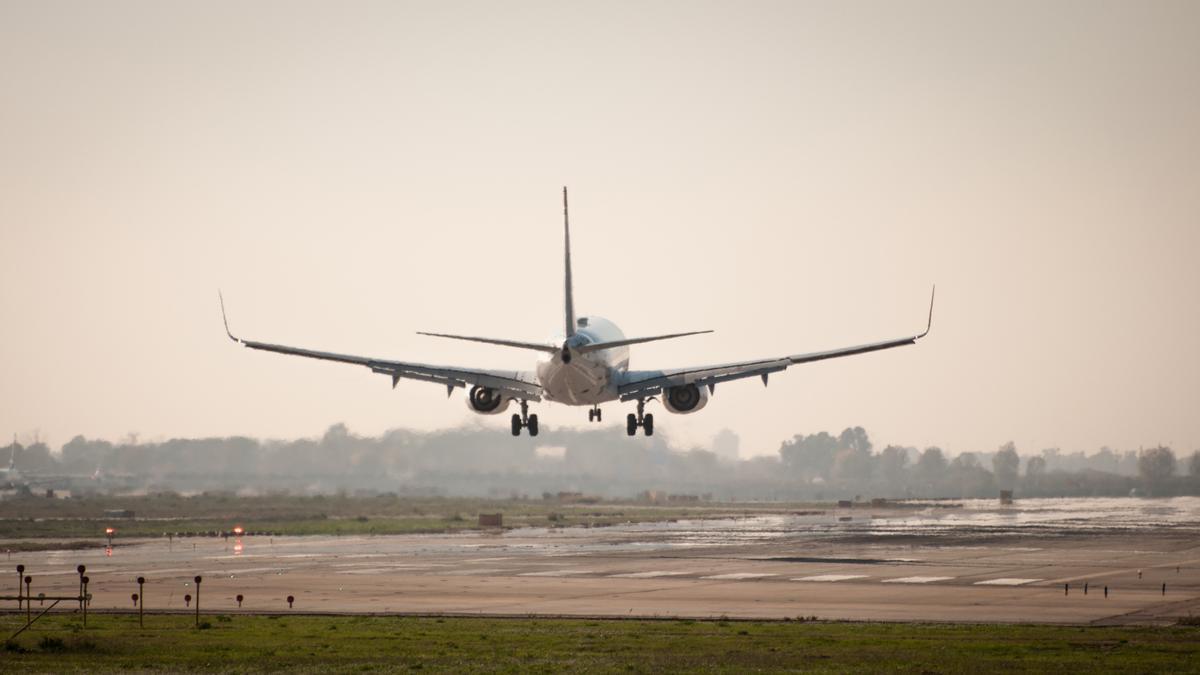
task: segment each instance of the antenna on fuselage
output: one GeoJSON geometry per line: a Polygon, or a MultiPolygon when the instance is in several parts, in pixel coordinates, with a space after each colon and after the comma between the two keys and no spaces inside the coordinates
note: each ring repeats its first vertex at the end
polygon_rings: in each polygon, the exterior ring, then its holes
{"type": "Polygon", "coordinates": [[[570,250],[568,200],[567,187],[563,186],[564,225],[565,275],[565,337],[569,338],[575,334],[576,323],[573,299],[572,274],[570,250]]]}

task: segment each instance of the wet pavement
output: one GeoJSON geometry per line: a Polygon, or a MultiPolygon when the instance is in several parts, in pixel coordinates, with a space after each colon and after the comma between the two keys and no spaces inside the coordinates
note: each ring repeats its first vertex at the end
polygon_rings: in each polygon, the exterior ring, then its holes
{"type": "Polygon", "coordinates": [[[202,611],[210,614],[239,612],[235,596],[244,595],[241,611],[286,612],[289,594],[297,612],[398,612],[519,615],[656,616],[855,619],[860,620],[1091,623],[1162,623],[1200,612],[1200,498],[1150,499],[1026,499],[1009,508],[983,501],[840,509],[784,515],[639,524],[600,528],[528,528],[501,532],[363,537],[270,537],[158,539],[119,542],[114,549],[11,554],[0,574],[0,596],[15,593],[17,563],[25,563],[35,596],[78,592],[77,564],[86,564],[95,610],[132,609],[137,576],[146,576],[146,610],[186,610],[184,595],[197,595],[192,577],[200,574],[202,611]]]}

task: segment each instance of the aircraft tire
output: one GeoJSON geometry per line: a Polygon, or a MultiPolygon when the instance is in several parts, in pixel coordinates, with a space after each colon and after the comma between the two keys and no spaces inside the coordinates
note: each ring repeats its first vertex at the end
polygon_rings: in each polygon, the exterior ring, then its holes
{"type": "Polygon", "coordinates": [[[522,424],[519,414],[513,414],[511,418],[511,427],[513,436],[519,436],[521,432],[522,424]]]}
{"type": "Polygon", "coordinates": [[[652,413],[644,415],[643,425],[642,425],[646,436],[652,436],[654,429],[654,418],[652,413]]]}
{"type": "Polygon", "coordinates": [[[530,437],[536,437],[539,431],[538,420],[538,416],[535,414],[529,415],[527,427],[529,432],[530,437]]]}
{"type": "Polygon", "coordinates": [[[627,435],[632,436],[636,435],[637,429],[637,420],[634,414],[631,413],[627,415],[627,435]]]}

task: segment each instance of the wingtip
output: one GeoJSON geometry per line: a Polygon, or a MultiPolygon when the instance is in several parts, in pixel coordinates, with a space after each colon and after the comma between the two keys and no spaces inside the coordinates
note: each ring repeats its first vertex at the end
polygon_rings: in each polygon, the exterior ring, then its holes
{"type": "Polygon", "coordinates": [[[232,334],[229,328],[223,298],[223,293],[218,289],[218,294],[224,327],[227,335],[231,340],[240,344],[241,340],[232,334]]]}
{"type": "Polygon", "coordinates": [[[932,317],[936,292],[936,284],[932,285],[930,303],[928,313],[927,326],[926,330],[919,337],[924,337],[930,332],[932,324],[932,317]]]}

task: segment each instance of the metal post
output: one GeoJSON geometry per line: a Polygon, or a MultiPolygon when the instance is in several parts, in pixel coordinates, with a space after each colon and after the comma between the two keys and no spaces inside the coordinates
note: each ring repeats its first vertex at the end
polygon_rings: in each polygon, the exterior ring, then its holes
{"type": "Polygon", "coordinates": [[[30,585],[32,580],[31,576],[24,576],[25,588],[27,627],[31,621],[30,612],[31,614],[32,597],[30,591],[30,585]]]}
{"type": "Polygon", "coordinates": [[[83,614],[83,625],[85,629],[87,626],[87,618],[88,602],[87,587],[89,583],[89,577],[85,576],[81,578],[83,592],[82,596],[83,614]]]}
{"type": "Polygon", "coordinates": [[[22,591],[23,587],[22,583],[25,567],[23,564],[19,564],[15,567],[18,573],[18,611],[22,606],[22,591]]]}
{"type": "Polygon", "coordinates": [[[201,576],[197,575],[194,578],[196,589],[195,623],[197,628],[199,625],[200,603],[200,585],[202,580],[201,576]]]}
{"type": "Polygon", "coordinates": [[[139,588],[138,606],[139,616],[139,626],[144,627],[143,609],[144,597],[144,587],[145,577],[138,576],[137,581],[139,588]]]}
{"type": "Polygon", "coordinates": [[[77,570],[79,577],[79,585],[80,607],[81,612],[83,608],[83,602],[82,598],[83,594],[83,577],[86,570],[86,566],[81,564],[77,566],[77,570]]]}

